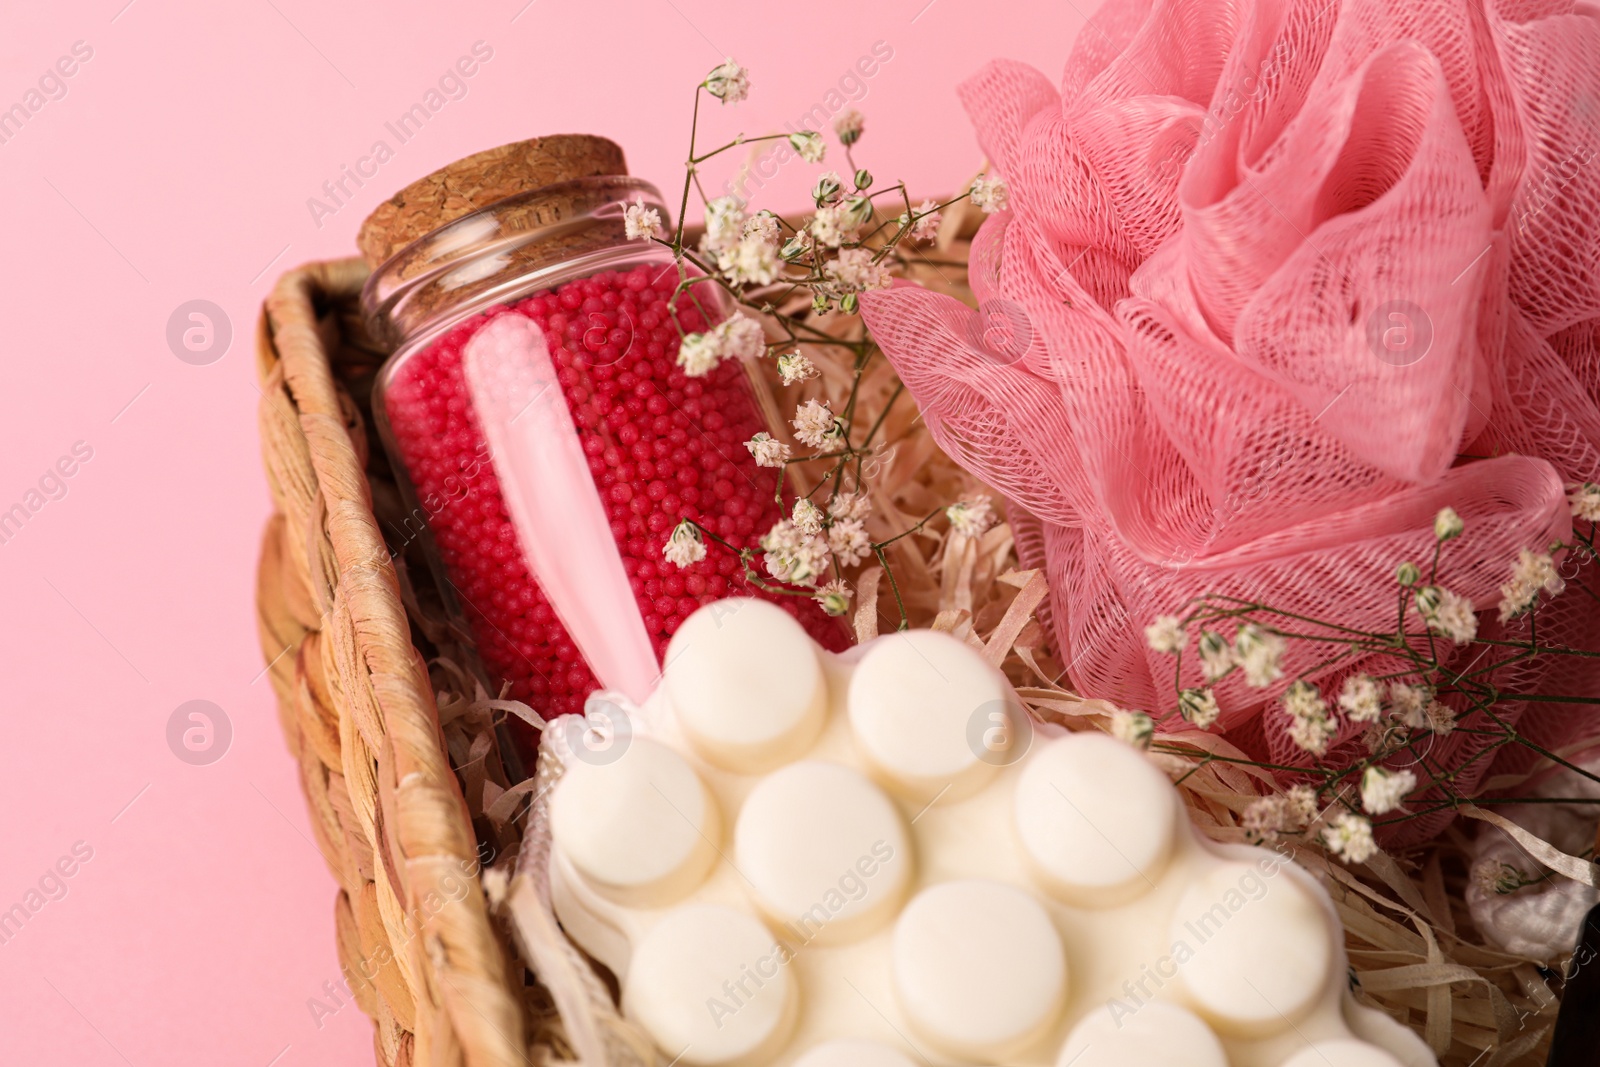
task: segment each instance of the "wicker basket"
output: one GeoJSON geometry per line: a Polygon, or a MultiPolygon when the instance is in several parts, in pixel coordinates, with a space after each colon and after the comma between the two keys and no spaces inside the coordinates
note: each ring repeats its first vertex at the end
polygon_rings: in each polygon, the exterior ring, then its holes
{"type": "Polygon", "coordinates": [[[395,496],[386,466],[370,435],[364,397],[384,354],[366,342],[357,300],[367,271],[359,259],[306,266],[283,276],[267,301],[257,337],[264,458],[276,510],[265,531],[259,574],[259,627],[286,739],[297,759],[316,839],[339,885],[335,913],[340,960],[356,1002],[376,1021],[376,1059],[383,1065],[526,1065],[527,1011],[503,941],[494,928],[478,878],[479,844],[444,739],[427,668],[415,643],[396,569],[374,513],[374,496],[395,496]]]}

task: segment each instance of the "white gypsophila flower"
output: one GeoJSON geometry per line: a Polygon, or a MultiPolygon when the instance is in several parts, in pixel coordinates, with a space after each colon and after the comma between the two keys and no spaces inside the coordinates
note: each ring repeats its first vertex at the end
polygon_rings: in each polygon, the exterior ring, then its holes
{"type": "Polygon", "coordinates": [[[1496,860],[1485,858],[1474,864],[1469,875],[1480,892],[1486,895],[1502,895],[1514,892],[1532,881],[1527,874],[1510,865],[1496,860]]]}
{"type": "Polygon", "coordinates": [[[820,533],[823,527],[824,517],[823,511],[808,499],[802,498],[796,501],[792,509],[791,520],[797,528],[805,535],[810,536],[820,533]]]}
{"type": "Polygon", "coordinates": [[[1415,686],[1399,682],[1391,682],[1389,688],[1389,713],[1391,718],[1402,725],[1412,728],[1421,728],[1425,723],[1425,708],[1432,699],[1432,690],[1424,686],[1415,686]]]}
{"type": "Polygon", "coordinates": [[[825,401],[808,400],[796,408],[795,417],[792,422],[796,437],[800,442],[814,449],[823,449],[832,440],[842,436],[844,429],[825,401]]]}
{"type": "Polygon", "coordinates": [[[828,615],[836,617],[846,614],[849,609],[852,592],[843,580],[836,579],[817,589],[813,597],[828,615]]]}
{"type": "Polygon", "coordinates": [[[646,205],[641,195],[632,203],[627,205],[624,212],[625,234],[629,240],[648,240],[661,237],[665,231],[659,211],[646,205]]]}
{"type": "Polygon", "coordinates": [[[1436,515],[1434,522],[1434,531],[1437,541],[1444,542],[1459,536],[1464,531],[1464,522],[1453,508],[1447,506],[1441,509],[1436,515]]]}
{"type": "Polygon", "coordinates": [[[830,203],[837,199],[843,191],[843,180],[837,172],[827,171],[819,176],[812,190],[812,200],[819,205],[830,203]]]}
{"type": "Polygon", "coordinates": [[[706,555],[706,548],[698,529],[693,523],[686,520],[677,525],[668,539],[663,549],[663,555],[667,561],[681,568],[704,559],[706,555]]]}
{"type": "Polygon", "coordinates": [[[834,287],[843,292],[870,291],[889,287],[892,282],[889,265],[886,261],[876,259],[871,250],[858,248],[841,250],[836,257],[824,265],[823,272],[825,277],[834,287]]]}
{"type": "Polygon", "coordinates": [[[778,217],[771,211],[762,209],[750,217],[744,222],[741,233],[741,238],[746,240],[755,239],[777,245],[781,238],[781,227],[778,217]]]}
{"type": "Polygon", "coordinates": [[[708,201],[705,208],[705,231],[701,241],[701,249],[711,255],[719,255],[742,240],[747,219],[743,201],[733,196],[724,196],[708,201]]]}
{"type": "Polygon", "coordinates": [[[1381,714],[1381,697],[1378,685],[1369,675],[1357,674],[1345,678],[1338,704],[1351,721],[1362,723],[1375,722],[1381,714]]]}
{"type": "Polygon", "coordinates": [[[813,131],[803,130],[789,134],[788,142],[802,160],[808,163],[820,163],[825,155],[826,145],[821,135],[813,131]]]}
{"type": "Polygon", "coordinates": [[[1282,832],[1293,828],[1288,825],[1287,799],[1282,794],[1257,798],[1250,803],[1242,814],[1240,822],[1247,841],[1253,844],[1269,843],[1277,840],[1282,832]]]}
{"type": "Polygon", "coordinates": [[[865,520],[871,512],[871,501],[865,493],[857,492],[840,492],[828,503],[828,513],[833,520],[865,520]]]}
{"type": "Polygon", "coordinates": [[[710,333],[691,333],[683,338],[678,352],[677,363],[688,377],[701,377],[709,373],[717,367],[723,358],[722,337],[714,331],[710,333]]]}
{"type": "Polygon", "coordinates": [[[1310,784],[1298,784],[1285,791],[1286,811],[1290,821],[1287,829],[1300,829],[1309,825],[1317,816],[1317,792],[1310,784]]]}
{"type": "Polygon", "coordinates": [[[1006,210],[1008,205],[1009,189],[1003,179],[984,176],[974,180],[970,188],[970,201],[986,214],[1006,210]]]}
{"type": "Polygon", "coordinates": [[[1233,651],[1234,659],[1243,670],[1247,684],[1253,687],[1266,687],[1283,676],[1281,662],[1287,647],[1285,640],[1278,634],[1264,630],[1253,624],[1246,624],[1239,629],[1235,636],[1233,651]]]}
{"type": "Polygon", "coordinates": [[[851,567],[857,565],[871,553],[871,542],[863,522],[858,519],[835,520],[827,532],[828,545],[842,567],[851,567]]]}
{"type": "Polygon", "coordinates": [[[1362,806],[1371,815],[1384,815],[1399,808],[1405,798],[1417,785],[1416,775],[1410,770],[1393,771],[1377,766],[1370,766],[1363,774],[1361,785],[1362,806]]]}
{"type": "MultiPolygon", "coordinates": [[[[1427,598],[1430,607],[1422,612],[1429,629],[1448,638],[1454,643],[1463,644],[1473,640],[1477,631],[1477,617],[1471,601],[1449,590],[1438,587],[1425,587],[1434,593],[1427,598]]],[[[1423,590],[1418,593],[1419,608],[1423,602],[1423,590]]]]}
{"type": "Polygon", "coordinates": [[[1373,837],[1371,824],[1366,818],[1347,811],[1343,811],[1334,816],[1322,833],[1323,839],[1329,851],[1349,864],[1359,864],[1365,862],[1377,853],[1378,849],[1373,837]]]}
{"type": "Polygon", "coordinates": [[[859,227],[851,224],[854,217],[845,204],[833,204],[820,207],[808,226],[808,232],[819,244],[835,247],[857,240],[859,227]]]}
{"type": "Polygon", "coordinates": [[[1319,756],[1325,754],[1328,744],[1337,731],[1337,725],[1330,716],[1326,702],[1316,688],[1302,680],[1295,680],[1284,693],[1283,705],[1290,718],[1288,733],[1294,744],[1303,750],[1319,756]]]}
{"type": "Polygon", "coordinates": [[[781,273],[783,266],[775,244],[758,236],[747,235],[731,247],[718,254],[717,261],[719,272],[734,286],[754,285],[758,286],[771,284],[781,273]]]}
{"type": "Polygon", "coordinates": [[[1456,729],[1456,713],[1450,706],[1434,699],[1429,701],[1423,712],[1424,721],[1427,729],[1436,734],[1442,736],[1447,735],[1456,729]]]}
{"type": "Polygon", "coordinates": [[[996,520],[990,497],[986,494],[980,494],[967,501],[960,501],[947,507],[945,511],[953,530],[970,538],[975,538],[980,536],[993,526],[996,520]]]}
{"type": "Polygon", "coordinates": [[[1499,618],[1502,623],[1527,612],[1536,606],[1541,589],[1553,597],[1564,590],[1566,584],[1555,568],[1552,556],[1547,553],[1537,553],[1525,548],[1520,551],[1509,582],[1500,588],[1502,599],[1499,606],[1499,618]]]}
{"type": "Polygon", "coordinates": [[[933,241],[936,237],[942,221],[942,214],[933,200],[924,200],[916,209],[914,214],[915,222],[910,217],[902,216],[902,225],[910,221],[909,239],[915,242],[933,241]]]}
{"type": "Polygon", "coordinates": [[[1290,720],[1288,734],[1292,742],[1302,750],[1319,757],[1325,754],[1329,744],[1337,732],[1337,724],[1329,718],[1295,718],[1290,720]]]}
{"type": "Polygon", "coordinates": [[[776,362],[784,386],[791,385],[817,377],[820,372],[811,359],[798,351],[778,355],[776,362]]]}
{"type": "Polygon", "coordinates": [[[1179,708],[1181,716],[1192,725],[1203,730],[1209,729],[1220,717],[1220,708],[1211,689],[1190,689],[1182,690],[1179,695],[1179,708]]]}
{"type": "Polygon", "coordinates": [[[1206,630],[1201,633],[1198,646],[1203,680],[1209,683],[1217,681],[1226,675],[1234,666],[1233,652],[1225,639],[1214,631],[1206,630]]]}
{"type": "Polygon", "coordinates": [[[754,458],[757,465],[763,467],[783,467],[790,454],[790,449],[788,445],[772,437],[767,432],[758,432],[744,445],[754,458]]]}
{"type": "Polygon", "coordinates": [[[1119,709],[1112,713],[1109,730],[1112,736],[1138,749],[1148,749],[1154,735],[1154,721],[1147,713],[1140,711],[1127,711],[1119,709]]]}
{"type": "Polygon", "coordinates": [[[848,108],[833,120],[833,128],[841,143],[847,146],[851,145],[858,141],[864,131],[864,117],[860,111],[854,108],[848,108]]]}
{"type": "Polygon", "coordinates": [[[1282,700],[1285,711],[1291,716],[1297,718],[1327,718],[1328,706],[1316,686],[1301,680],[1296,680],[1284,692],[1282,700]]]}
{"type": "Polygon", "coordinates": [[[721,100],[723,104],[736,104],[747,98],[749,90],[748,72],[730,56],[721,64],[714,68],[703,83],[708,92],[721,100]]]}
{"type": "Polygon", "coordinates": [[[820,538],[806,535],[788,519],[782,519],[761,540],[765,565],[770,575],[778,581],[805,586],[813,585],[822,572],[827,559],[827,546],[820,538]]]}
{"type": "Polygon", "coordinates": [[[1569,486],[1569,503],[1572,517],[1591,522],[1600,522],[1600,485],[1591,481],[1569,486]]]}
{"type": "Polygon", "coordinates": [[[1170,655],[1180,652],[1187,644],[1187,634],[1179,617],[1174,615],[1161,615],[1143,629],[1148,647],[1157,652],[1170,655]]]}
{"type": "Polygon", "coordinates": [[[722,358],[735,358],[754,359],[765,353],[766,341],[764,330],[759,322],[741,314],[734,314],[717,326],[715,331],[718,335],[722,358]]]}

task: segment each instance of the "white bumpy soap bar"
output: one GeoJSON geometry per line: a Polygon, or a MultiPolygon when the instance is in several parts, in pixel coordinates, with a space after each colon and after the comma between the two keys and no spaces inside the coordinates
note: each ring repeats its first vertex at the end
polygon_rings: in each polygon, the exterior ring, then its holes
{"type": "Polygon", "coordinates": [[[825,718],[827,693],[816,647],[793,616],[769,602],[752,599],[728,599],[691,614],[673,637],[666,655],[665,685],[682,729],[698,753],[717,766],[740,771],[768,769],[795,757],[814,740],[825,718]]]}
{"type": "Polygon", "coordinates": [[[1029,760],[1018,783],[1014,808],[1017,830],[1025,852],[1040,880],[1067,902],[1093,906],[1125,902],[1154,886],[1170,856],[1178,815],[1177,799],[1167,778],[1138,752],[1106,735],[1082,735],[1048,742],[1029,760]]]}
{"type": "Polygon", "coordinates": [[[764,602],[733,599],[701,608],[673,636],[660,685],[605,751],[547,747],[542,757],[566,763],[550,802],[552,907],[570,936],[620,978],[623,1014],[659,1047],[658,1062],[703,1067],[1438,1067],[1416,1036],[1350,998],[1339,920],[1321,887],[1282,853],[1206,841],[1190,823],[1177,790],[1149,757],[1099,732],[1026,725],[1008,681],[974,648],[948,633],[891,633],[838,657],[819,649],[784,611],[764,602]]]}
{"type": "Polygon", "coordinates": [[[901,904],[911,877],[912,859],[903,820],[891,801],[861,773],[833,763],[806,760],[772,773],[753,789],[743,805],[735,832],[736,863],[755,891],[756,903],[789,934],[805,943],[836,944],[852,940],[882,925],[901,904]]]}
{"type": "Polygon", "coordinates": [[[1090,1013],[1073,1029],[1060,1053],[1057,1067],[1228,1067],[1227,1057],[1218,1039],[1196,1015],[1175,1005],[1155,1000],[1124,1015],[1113,1008],[1102,1008],[1090,1013]]]}
{"type": "Polygon", "coordinates": [[[1179,901],[1171,922],[1171,940],[1199,946],[1180,973],[1199,1010],[1221,1029],[1248,1034],[1278,1029],[1301,1018],[1325,989],[1333,950],[1322,926],[1322,906],[1292,877],[1262,878],[1256,864],[1232,862],[1214,865],[1198,876],[1179,901]]]}
{"type": "Polygon", "coordinates": [[[1003,678],[961,641],[941,632],[922,630],[890,634],[873,642],[855,669],[849,689],[849,715],[855,738],[865,756],[891,786],[914,798],[956,800],[977,791],[994,775],[997,763],[969,739],[975,730],[981,738],[992,722],[1002,721],[1013,701],[1003,678]]]}
{"type": "Polygon", "coordinates": [[[763,1063],[786,1039],[798,1012],[797,991],[781,950],[762,923],[745,912],[719,905],[689,905],[670,912],[637,946],[623,993],[623,1009],[641,1022],[661,1046],[694,1062],[739,1065],[763,1063]]]}
{"type": "Polygon", "coordinates": [[[1282,1067],[1401,1067],[1400,1061],[1381,1049],[1366,1043],[1348,1040],[1337,1040],[1317,1044],[1302,1050],[1285,1063],[1282,1067]]]}
{"type": "Polygon", "coordinates": [[[892,1047],[875,1042],[851,1039],[828,1041],[810,1050],[796,1061],[794,1067],[918,1067],[915,1062],[892,1047]]]}
{"type": "Polygon", "coordinates": [[[893,981],[897,998],[915,1028],[926,1039],[954,1055],[978,1059],[1009,1057],[1035,1043],[1054,1022],[1066,991],[1066,964],[1058,933],[1042,906],[1028,893],[997,881],[969,880],[940,884],[923,891],[907,905],[894,931],[892,950],[893,981]]]}
{"type": "Polygon", "coordinates": [[[552,839],[596,890],[621,903],[659,907],[685,895],[701,882],[715,860],[721,827],[716,803],[696,772],[676,751],[650,738],[633,738],[616,759],[603,763],[576,761],[568,768],[550,803],[552,839]]]}

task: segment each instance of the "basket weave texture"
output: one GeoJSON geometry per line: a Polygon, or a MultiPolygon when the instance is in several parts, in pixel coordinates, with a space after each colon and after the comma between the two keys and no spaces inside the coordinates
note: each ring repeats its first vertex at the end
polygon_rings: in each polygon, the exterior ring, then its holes
{"type": "Polygon", "coordinates": [[[386,1067],[529,1064],[521,977],[493,923],[480,883],[478,841],[441,726],[426,663],[417,648],[397,571],[374,512],[374,494],[394,496],[384,460],[372,441],[362,403],[384,354],[367,341],[357,302],[366,266],[355,259],[303,266],[283,277],[267,300],[257,336],[264,462],[276,510],[264,533],[258,584],[259,630],[286,740],[298,763],[316,840],[338,884],[335,912],[339,955],[352,995],[376,1023],[376,1059],[386,1067]]]}

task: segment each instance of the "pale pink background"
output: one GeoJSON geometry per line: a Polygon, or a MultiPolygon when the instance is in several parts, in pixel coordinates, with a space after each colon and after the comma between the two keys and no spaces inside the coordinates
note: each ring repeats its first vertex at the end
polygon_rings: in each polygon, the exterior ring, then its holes
{"type": "MultiPolygon", "coordinates": [[[[0,552],[0,671],[6,727],[0,754],[0,912],[17,903],[78,840],[94,855],[0,952],[0,1061],[100,1067],[189,1064],[299,1067],[371,1063],[370,1025],[353,1004],[316,1025],[307,1001],[338,974],[332,935],[333,882],[311,842],[294,770],[281,740],[257,642],[252,601],[258,537],[269,508],[256,439],[252,343],[259,303],[279,272],[305,260],[349,254],[360,219],[387,193],[446,161],[507,140],[565,130],[608,134],[626,147],[634,173],[678,189],[692,86],[726,52],[753,70],[754,98],[710,115],[711,132],[773,132],[811,108],[880,39],[895,50],[859,102],[870,123],[858,157],[884,181],[906,176],[918,196],[955,188],[980,161],[952,86],[993,55],[1029,60],[1054,75],[1092,4],[978,0],[802,0],[779,5],[710,0],[522,0],[351,5],[312,0],[102,0],[65,4],[6,4],[0,19],[0,108],[17,101],[78,40],[94,54],[0,151],[0,218],[4,219],[3,386],[0,390],[0,512],[21,501],[46,470],[82,440],[94,455],[0,552]],[[478,39],[493,47],[493,59],[345,206],[317,227],[305,202],[377,140],[478,39]],[[233,323],[232,349],[208,367],[181,363],[166,346],[166,320],[179,304],[199,297],[221,304],[233,323]],[[220,704],[235,730],[226,756],[208,767],[180,763],[165,742],[168,716],[191,698],[220,704]]],[[[812,168],[793,163],[767,206],[798,208],[812,168]]]]}

